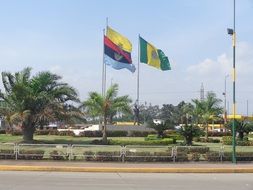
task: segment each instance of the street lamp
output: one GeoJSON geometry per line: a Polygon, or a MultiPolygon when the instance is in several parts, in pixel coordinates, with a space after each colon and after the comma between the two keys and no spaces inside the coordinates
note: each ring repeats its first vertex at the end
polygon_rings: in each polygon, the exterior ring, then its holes
{"type": "Polygon", "coordinates": [[[227,33],[232,36],[233,54],[233,112],[232,110],[233,116],[232,133],[232,144],[233,148],[232,155],[232,163],[236,163],[236,142],[235,135],[236,137],[235,124],[235,117],[236,111],[235,90],[235,74],[236,76],[235,67],[235,49],[236,45],[235,44],[236,40],[235,23],[235,0],[234,1],[234,8],[233,12],[234,17],[233,24],[233,29],[229,28],[227,29],[227,33]]]}
{"type": "Polygon", "coordinates": [[[226,124],[227,120],[227,113],[226,98],[227,94],[226,89],[226,80],[229,76],[230,75],[226,75],[225,78],[225,83],[223,95],[224,95],[224,124],[226,124]]]}

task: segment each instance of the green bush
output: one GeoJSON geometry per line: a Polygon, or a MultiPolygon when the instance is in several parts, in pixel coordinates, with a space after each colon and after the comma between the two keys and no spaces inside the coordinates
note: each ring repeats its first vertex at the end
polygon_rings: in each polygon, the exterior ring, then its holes
{"type": "Polygon", "coordinates": [[[226,132],[221,132],[213,131],[209,131],[208,134],[209,137],[220,137],[227,136],[231,136],[231,132],[230,131],[226,132]]]}
{"type": "MultiPolygon", "coordinates": [[[[253,153],[251,152],[236,152],[236,160],[239,161],[253,161],[253,153]]],[[[232,161],[232,153],[230,152],[225,152],[223,157],[223,161],[232,161]]]]}
{"type": "Polygon", "coordinates": [[[83,155],[84,155],[84,159],[87,161],[98,161],[102,162],[111,161],[121,161],[121,157],[119,156],[119,152],[117,151],[100,151],[96,152],[90,151],[85,151],[83,155]]]}
{"type": "Polygon", "coordinates": [[[0,132],[0,134],[6,134],[6,130],[1,129],[0,132]]]}
{"type": "Polygon", "coordinates": [[[54,150],[49,153],[50,157],[50,159],[57,160],[66,160],[70,157],[68,155],[64,155],[66,154],[61,151],[55,150],[54,150]]]}
{"type": "Polygon", "coordinates": [[[173,161],[173,158],[171,156],[171,151],[168,150],[168,152],[152,152],[154,153],[144,151],[142,152],[131,152],[127,151],[126,154],[125,161],[130,162],[169,162],[173,161]]]}
{"type": "Polygon", "coordinates": [[[128,132],[126,131],[107,131],[107,136],[110,137],[127,137],[128,136],[128,132]]]}
{"type": "Polygon", "coordinates": [[[177,152],[176,159],[175,160],[179,162],[184,162],[188,161],[188,156],[186,152],[177,152]]]}
{"type": "Polygon", "coordinates": [[[46,151],[42,150],[21,150],[20,152],[19,150],[18,159],[33,160],[42,160],[44,155],[44,152],[46,151]]]}
{"type": "MultiPolygon", "coordinates": [[[[237,145],[240,146],[253,146],[253,141],[245,140],[248,138],[244,138],[246,139],[242,141],[237,139],[236,142],[237,145]]],[[[224,136],[223,138],[222,136],[222,141],[224,145],[232,145],[232,136],[224,136]]]]}
{"type": "Polygon", "coordinates": [[[157,140],[144,141],[128,140],[118,140],[110,139],[109,142],[110,145],[166,145],[173,144],[174,142],[174,140],[169,138],[163,138],[165,139],[157,140]]]}
{"type": "Polygon", "coordinates": [[[220,140],[219,139],[209,138],[208,139],[201,137],[203,138],[198,137],[200,138],[194,138],[193,140],[196,142],[210,143],[220,143],[220,140]]]}
{"type": "Polygon", "coordinates": [[[102,135],[102,131],[83,131],[85,132],[81,132],[80,135],[80,136],[85,137],[102,137],[103,133],[102,135]]]}
{"type": "Polygon", "coordinates": [[[205,153],[209,152],[210,147],[209,149],[209,147],[199,146],[184,146],[182,147],[177,147],[177,153],[184,153],[188,154],[193,153],[205,154],[205,153]]]}
{"type": "Polygon", "coordinates": [[[205,156],[204,155],[206,161],[210,161],[215,162],[221,161],[221,156],[219,152],[215,151],[210,151],[206,153],[205,156]]]}
{"type": "Polygon", "coordinates": [[[158,140],[162,139],[160,138],[156,135],[155,134],[152,134],[148,135],[146,138],[145,136],[145,141],[152,140],[158,140]]]}
{"type": "Polygon", "coordinates": [[[14,150],[12,149],[0,149],[0,159],[15,159],[14,150]]]}
{"type": "Polygon", "coordinates": [[[223,144],[226,145],[232,145],[232,136],[223,136],[222,139],[223,144]]]}
{"type": "Polygon", "coordinates": [[[156,134],[156,132],[154,131],[129,131],[128,134],[129,137],[146,137],[151,134],[156,134]]]}
{"type": "Polygon", "coordinates": [[[36,130],[34,134],[37,135],[49,135],[51,130],[36,130]]]}

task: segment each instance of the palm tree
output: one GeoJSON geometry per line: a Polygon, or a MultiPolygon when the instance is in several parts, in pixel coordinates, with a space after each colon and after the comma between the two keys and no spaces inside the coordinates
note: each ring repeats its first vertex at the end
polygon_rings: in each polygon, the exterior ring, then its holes
{"type": "Polygon", "coordinates": [[[103,144],[107,144],[107,135],[106,130],[107,122],[111,114],[111,113],[118,112],[127,113],[131,112],[131,109],[130,104],[132,101],[128,96],[128,95],[118,97],[118,86],[117,84],[113,84],[107,91],[104,97],[100,94],[96,92],[90,92],[87,100],[83,102],[82,106],[88,114],[94,117],[95,116],[99,116],[103,118],[103,123],[102,134],[103,132],[102,142],[103,144]]]}
{"type": "Polygon", "coordinates": [[[196,99],[192,100],[195,105],[195,107],[193,113],[195,120],[196,123],[198,124],[202,124],[206,130],[206,138],[208,138],[208,125],[209,123],[218,119],[219,119],[219,116],[222,112],[222,108],[220,105],[221,101],[223,101],[216,97],[216,94],[212,92],[208,92],[205,100],[200,100],[196,99]]]}
{"type": "Polygon", "coordinates": [[[76,109],[71,103],[74,102],[79,102],[78,98],[77,93],[73,88],[64,83],[58,82],[61,78],[60,76],[53,74],[49,72],[41,72],[31,78],[31,68],[26,68],[20,72],[13,74],[6,72],[2,72],[2,79],[4,87],[5,93],[0,92],[0,101],[2,106],[0,108],[0,113],[7,118],[9,118],[8,122],[21,125],[21,128],[23,132],[23,137],[24,141],[33,141],[33,135],[37,126],[41,124],[45,124],[51,121],[60,121],[58,120],[70,121],[71,118],[81,116],[81,112],[76,109]]]}

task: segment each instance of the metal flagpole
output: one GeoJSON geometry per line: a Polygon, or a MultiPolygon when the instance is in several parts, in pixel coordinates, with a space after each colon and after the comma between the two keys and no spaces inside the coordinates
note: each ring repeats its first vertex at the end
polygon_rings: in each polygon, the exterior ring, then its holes
{"type": "Polygon", "coordinates": [[[140,124],[139,117],[139,109],[140,105],[139,100],[139,91],[140,75],[140,33],[138,36],[138,65],[137,80],[137,122],[138,126],[140,124]]]}
{"type": "MultiPolygon", "coordinates": [[[[103,94],[105,97],[106,91],[106,87],[107,85],[106,84],[107,78],[106,69],[107,71],[105,61],[104,63],[104,90],[103,94]]],[[[107,33],[108,23],[108,17],[106,17],[106,31],[107,33]]]]}
{"type": "Polygon", "coordinates": [[[104,86],[105,80],[104,82],[105,69],[105,65],[104,61],[105,63],[104,54],[104,43],[105,29],[103,29],[103,51],[102,66],[102,96],[104,96],[104,86]]]}

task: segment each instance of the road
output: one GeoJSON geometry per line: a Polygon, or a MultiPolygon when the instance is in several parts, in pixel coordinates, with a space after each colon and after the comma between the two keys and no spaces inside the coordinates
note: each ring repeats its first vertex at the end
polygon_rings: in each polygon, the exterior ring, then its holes
{"type": "Polygon", "coordinates": [[[0,190],[25,190],[29,189],[34,190],[90,190],[99,190],[103,189],[107,190],[154,190],[158,189],[165,190],[215,190],[253,190],[253,174],[163,174],[153,173],[155,174],[147,173],[73,173],[51,172],[6,172],[0,172],[0,190]]]}

